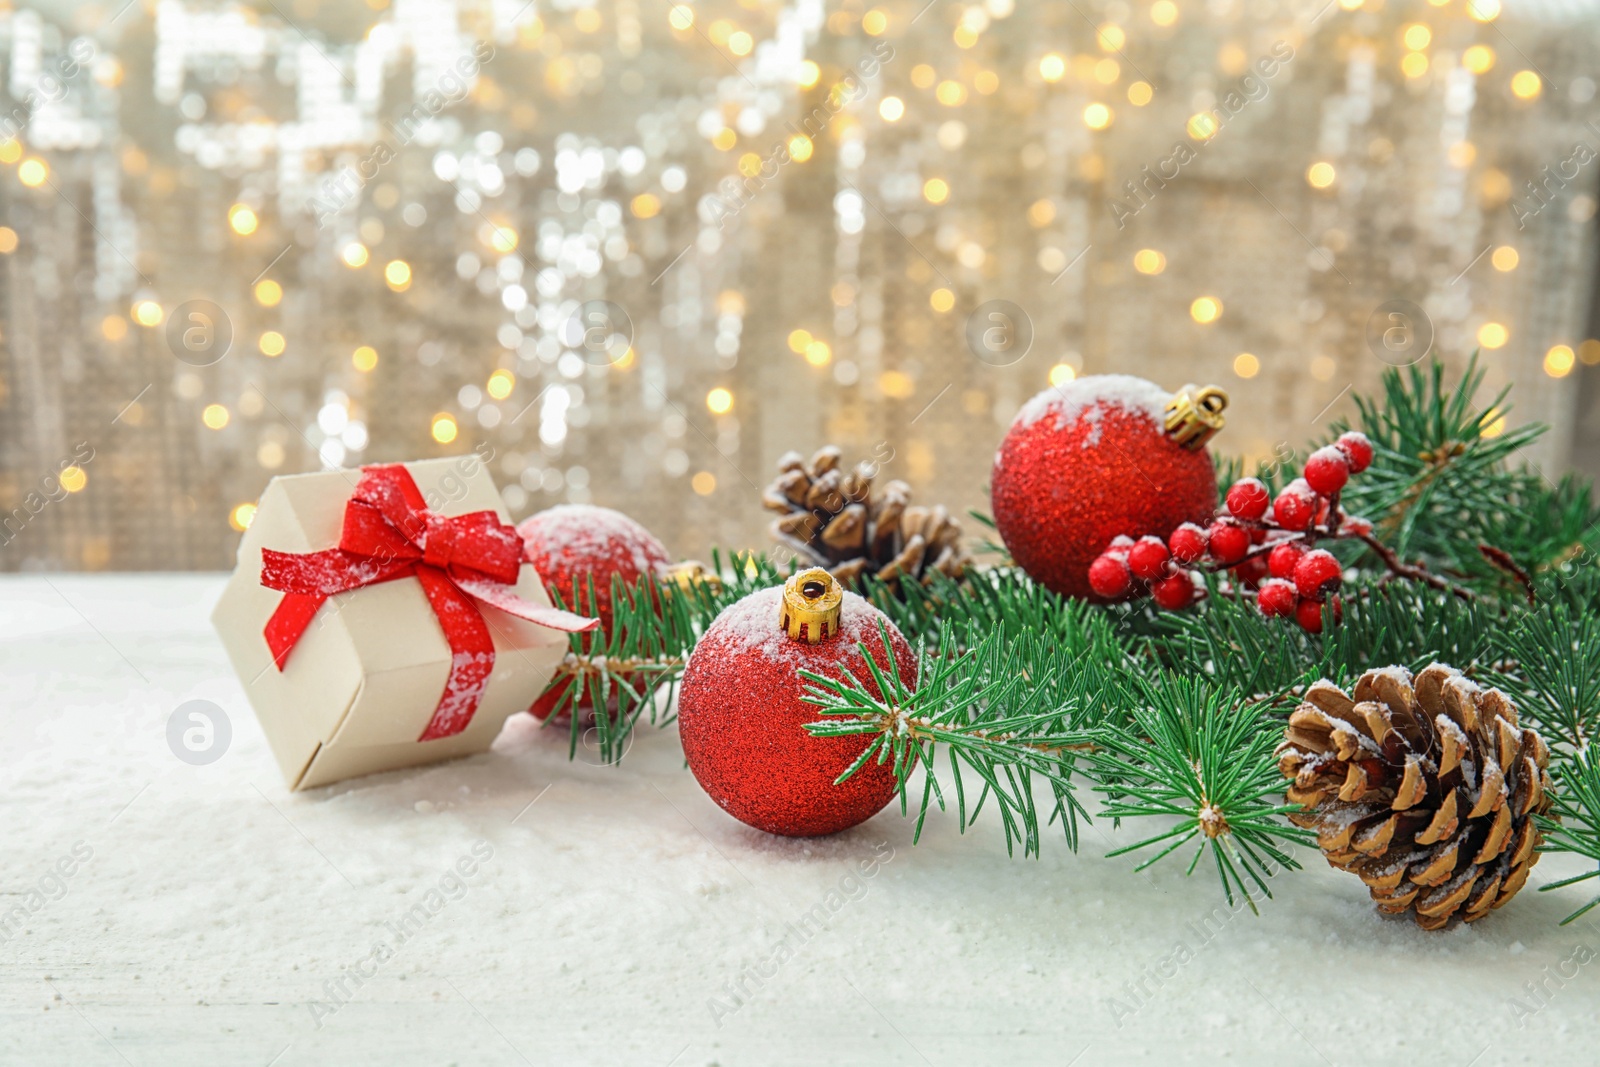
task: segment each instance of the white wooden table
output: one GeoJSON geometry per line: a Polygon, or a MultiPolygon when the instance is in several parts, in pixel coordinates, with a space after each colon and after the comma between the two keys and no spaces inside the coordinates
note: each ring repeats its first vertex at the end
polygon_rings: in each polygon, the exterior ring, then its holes
{"type": "Polygon", "coordinates": [[[1556,925],[1580,893],[1536,894],[1532,886],[1581,869],[1549,858],[1513,905],[1474,927],[1433,934],[1375,916],[1359,883],[1306,854],[1308,870],[1278,878],[1260,917],[1227,911],[1210,870],[1187,880],[1175,861],[1141,875],[1104,852],[1129,838],[1097,825],[1077,857],[1050,838],[1042,861],[1008,860],[994,823],[962,838],[945,816],[912,848],[909,823],[891,811],[840,837],[801,842],[768,837],[724,817],[683,768],[675,733],[644,730],[620,769],[567,762],[565,738],[519,716],[485,757],[354,781],[305,795],[288,795],[206,618],[222,583],[211,575],[0,578],[0,922],[0,1063],[81,1065],[532,1064],[668,1065],[1267,1063],[1593,1063],[1600,1030],[1600,962],[1600,928],[1556,925]],[[191,698],[223,707],[233,736],[222,758],[201,767],[177,759],[167,743],[168,717],[191,698]],[[801,929],[801,919],[821,904],[829,926],[801,929]],[[858,877],[879,844],[888,859],[858,877]]]}

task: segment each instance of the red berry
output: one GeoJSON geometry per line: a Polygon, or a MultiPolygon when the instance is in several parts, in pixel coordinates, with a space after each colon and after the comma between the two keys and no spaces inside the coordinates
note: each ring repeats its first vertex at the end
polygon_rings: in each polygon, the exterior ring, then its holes
{"type": "Polygon", "coordinates": [[[1153,598],[1160,607],[1167,610],[1178,610],[1188,606],[1193,601],[1195,592],[1193,582],[1188,572],[1181,570],[1153,584],[1152,591],[1153,598]]]}
{"type": "Polygon", "coordinates": [[[1174,530],[1169,539],[1170,550],[1173,559],[1182,564],[1194,563],[1204,555],[1207,549],[1206,532],[1194,523],[1184,523],[1174,530]]]}
{"type": "Polygon", "coordinates": [[[1278,544],[1268,554],[1269,571],[1273,578],[1292,579],[1295,567],[1303,555],[1305,550],[1300,542],[1292,541],[1278,544]]]}
{"type": "Polygon", "coordinates": [[[1266,559],[1261,556],[1254,556],[1238,564],[1234,569],[1234,574],[1243,585],[1249,588],[1255,588],[1268,577],[1269,573],[1266,559]]]}
{"type": "MultiPolygon", "coordinates": [[[[1295,609],[1296,622],[1306,631],[1313,634],[1320,634],[1323,629],[1323,604],[1317,600],[1301,599],[1295,609]]],[[[1333,623],[1338,623],[1342,618],[1342,606],[1338,597],[1334,595],[1327,602],[1331,609],[1333,623]]]]}
{"type": "Polygon", "coordinates": [[[1274,518],[1281,527],[1294,531],[1304,530],[1310,525],[1315,511],[1314,503],[1310,489],[1303,479],[1296,479],[1277,497],[1273,508],[1274,518]]]}
{"type": "Polygon", "coordinates": [[[1234,483],[1229,489],[1226,496],[1227,507],[1233,516],[1246,521],[1256,521],[1263,517],[1271,501],[1270,496],[1264,484],[1256,478],[1245,478],[1234,483]]]}
{"type": "Polygon", "coordinates": [[[1341,523],[1339,532],[1342,537],[1360,536],[1371,533],[1373,525],[1370,521],[1364,518],[1347,515],[1341,523]]]}
{"type": "Polygon", "coordinates": [[[1370,466],[1374,453],[1372,444],[1365,434],[1358,431],[1350,431],[1340,436],[1336,442],[1336,447],[1346,456],[1351,473],[1360,473],[1370,466]]]}
{"type": "Polygon", "coordinates": [[[1159,538],[1147,535],[1139,540],[1128,553],[1128,568],[1134,576],[1142,580],[1151,581],[1158,578],[1164,573],[1169,557],[1168,548],[1159,538]]]}
{"type": "Polygon", "coordinates": [[[1295,567],[1294,581],[1301,596],[1320,600],[1327,592],[1338,588],[1341,581],[1342,571],[1337,559],[1329,551],[1318,549],[1304,554],[1295,567]]]}
{"type": "Polygon", "coordinates": [[[1131,585],[1131,578],[1127,564],[1120,559],[1109,554],[1102,554],[1089,567],[1088,576],[1091,587],[1096,594],[1107,599],[1115,599],[1126,595],[1131,585]]]}
{"type": "Polygon", "coordinates": [[[1262,614],[1268,617],[1285,617],[1295,613],[1298,599],[1295,588],[1290,582],[1275,578],[1263,583],[1258,592],[1257,604],[1262,614]]]}
{"type": "Polygon", "coordinates": [[[1315,451],[1304,465],[1303,476],[1310,487],[1320,495],[1330,497],[1342,490],[1348,481],[1350,473],[1349,461],[1341,450],[1334,446],[1326,446],[1315,451]]]}
{"type": "Polygon", "coordinates": [[[1235,564],[1246,555],[1250,547],[1250,534],[1244,528],[1221,520],[1214,523],[1208,532],[1209,545],[1212,556],[1219,562],[1225,565],[1235,564]]]}
{"type": "Polygon", "coordinates": [[[1132,538],[1125,535],[1117,535],[1103,553],[1124,560],[1135,543],[1132,538]]]}

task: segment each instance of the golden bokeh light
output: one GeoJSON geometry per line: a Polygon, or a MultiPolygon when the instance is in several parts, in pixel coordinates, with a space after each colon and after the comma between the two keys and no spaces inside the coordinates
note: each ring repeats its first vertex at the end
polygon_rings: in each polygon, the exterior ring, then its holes
{"type": "Polygon", "coordinates": [[[256,213],[250,206],[240,203],[235,203],[230,209],[228,215],[229,224],[235,233],[241,236],[247,236],[257,231],[259,220],[256,213]]]}
{"type": "Polygon", "coordinates": [[[1564,378],[1572,371],[1576,362],[1576,354],[1571,347],[1563,344],[1559,344],[1550,348],[1545,355],[1543,362],[1544,373],[1553,378],[1564,378]]]}
{"type": "Polygon", "coordinates": [[[410,265],[406,261],[397,259],[387,263],[384,269],[384,275],[386,283],[391,290],[398,292],[406,290],[411,285],[412,273],[410,265]]]}
{"type": "Polygon", "coordinates": [[[201,418],[204,425],[213,430],[219,430],[227,426],[231,417],[228,408],[221,404],[213,403],[205,406],[202,411],[201,418]]]}
{"type": "Polygon", "coordinates": [[[514,373],[507,369],[501,368],[494,371],[487,380],[485,391],[492,398],[496,400],[503,400],[510,396],[514,389],[516,381],[514,373]]]}
{"type": "Polygon", "coordinates": [[[1050,368],[1048,379],[1051,386],[1059,388],[1075,380],[1077,374],[1076,370],[1072,365],[1065,363],[1057,363],[1050,368]]]}
{"type": "Polygon", "coordinates": [[[370,257],[369,251],[365,245],[360,242],[352,241],[343,246],[340,253],[340,257],[344,264],[352,269],[358,269],[366,265],[370,257]]]}
{"type": "Polygon", "coordinates": [[[87,476],[85,471],[77,465],[69,465],[62,469],[58,477],[59,485],[69,493],[76,493],[82,491],[87,486],[87,476]]]}
{"type": "Polygon", "coordinates": [[[249,528],[255,516],[257,509],[257,504],[249,502],[244,502],[237,505],[230,511],[229,518],[230,525],[236,532],[243,532],[249,528]]]}
{"type": "Polygon", "coordinates": [[[1509,341],[1509,332],[1506,326],[1500,323],[1491,321],[1483,324],[1477,331],[1477,340],[1482,347],[1493,350],[1503,347],[1509,341]]]}
{"type": "Polygon", "coordinates": [[[257,283],[254,289],[254,297],[259,304],[264,307],[275,307],[281,302],[283,295],[283,289],[277,281],[270,279],[264,279],[257,283]]]}
{"type": "Polygon", "coordinates": [[[432,419],[430,429],[431,435],[435,441],[441,444],[448,444],[454,441],[458,435],[458,428],[455,418],[447,413],[438,413],[432,419]]]}
{"type": "Polygon", "coordinates": [[[713,413],[720,415],[729,413],[734,407],[734,396],[728,388],[718,386],[712,389],[707,393],[705,401],[707,409],[713,413]]]}
{"type": "Polygon", "coordinates": [[[282,355],[286,348],[286,340],[283,334],[274,330],[269,330],[262,333],[258,340],[258,350],[265,356],[272,358],[282,355]]]}
{"type": "Polygon", "coordinates": [[[1260,360],[1253,354],[1246,351],[1235,356],[1232,364],[1234,373],[1242,379],[1253,379],[1260,371],[1260,360]]]}
{"type": "Polygon", "coordinates": [[[1133,256],[1133,263],[1135,270],[1142,274],[1154,276],[1163,272],[1167,263],[1165,255],[1160,251],[1153,249],[1141,249],[1133,256]]]}
{"type": "Polygon", "coordinates": [[[950,289],[941,287],[933,291],[929,298],[930,306],[934,311],[942,314],[948,312],[954,307],[955,301],[954,294],[950,289]]]}
{"type": "Polygon", "coordinates": [[[371,371],[378,365],[379,359],[378,353],[373,347],[364,345],[355,349],[351,358],[352,366],[361,373],[367,373],[371,371]]]}
{"type": "Polygon", "coordinates": [[[1190,308],[1191,318],[1197,323],[1204,325],[1213,323],[1221,317],[1223,310],[1223,306],[1220,300],[1211,296],[1201,296],[1192,301],[1190,308]]]}

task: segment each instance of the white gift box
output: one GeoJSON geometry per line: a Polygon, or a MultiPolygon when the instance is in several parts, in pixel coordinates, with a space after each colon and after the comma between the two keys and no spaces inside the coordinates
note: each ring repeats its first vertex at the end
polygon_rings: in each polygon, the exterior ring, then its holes
{"type": "MultiPolygon", "coordinates": [[[[478,708],[460,734],[419,742],[434,715],[451,673],[453,651],[417,577],[405,577],[334,594],[320,608],[279,671],[263,631],[286,594],[262,585],[263,548],[302,555],[338,546],[345,512],[362,472],[350,469],[274,478],[265,490],[239,548],[237,566],[211,616],[291,791],[307,789],[361,775],[435,762],[488,750],[509,716],[527,709],[545,688],[568,647],[567,635],[481,604],[496,655],[478,708]]],[[[470,455],[404,464],[433,513],[445,517],[489,510],[510,525],[498,493],[480,458],[470,455]]],[[[504,589],[535,605],[551,604],[534,568],[523,564],[517,584],[504,589]]]]}

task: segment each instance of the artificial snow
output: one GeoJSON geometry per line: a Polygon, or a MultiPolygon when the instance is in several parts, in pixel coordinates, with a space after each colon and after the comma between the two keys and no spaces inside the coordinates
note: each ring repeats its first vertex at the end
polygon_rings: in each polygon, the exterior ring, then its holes
{"type": "Polygon", "coordinates": [[[522,526],[535,525],[538,531],[539,550],[565,565],[585,564],[596,558],[614,558],[625,548],[635,573],[651,574],[658,560],[667,556],[665,550],[643,526],[628,516],[613,509],[593,505],[565,504],[547,509],[524,521],[522,526]],[[651,556],[652,548],[660,556],[651,556]]]}
{"type": "MultiPolygon", "coordinates": [[[[1048,415],[1054,417],[1054,426],[1059,429],[1069,426],[1088,408],[1089,417],[1097,423],[1105,406],[1116,406],[1130,412],[1145,414],[1158,426],[1164,425],[1164,407],[1171,398],[1170,392],[1145,379],[1127,375],[1087,375],[1060,386],[1048,387],[1024,404],[1013,421],[1013,428],[1031,426],[1048,415]]],[[[1098,425],[1091,434],[1095,441],[1086,441],[1086,445],[1098,444],[1098,425]]]]}
{"type": "Polygon", "coordinates": [[[0,837],[0,1063],[36,1065],[391,1065],[721,1067],[812,1065],[1243,1063],[1567,1064],[1593,1062],[1599,973],[1600,928],[1591,917],[1557,926],[1593,889],[1535,890],[1586,868],[1571,857],[1545,856],[1520,896],[1479,923],[1432,934],[1376,914],[1360,879],[1331,869],[1312,849],[1292,851],[1306,869],[1271,878],[1272,899],[1225,901],[1209,855],[1185,878],[1191,845],[1139,874],[1151,851],[1105,858],[1166,824],[1095,820],[1074,856],[1056,826],[1045,829],[1042,859],[1008,858],[992,802],[964,837],[953,813],[931,813],[918,846],[896,805],[843,835],[806,841],[769,837],[722,814],[686,771],[675,732],[642,724],[621,767],[595,766],[594,746],[583,739],[569,762],[567,729],[515,715],[486,755],[289,794],[206,618],[223,582],[210,576],[80,577],[5,577],[0,594],[0,774],[6,827],[0,837]],[[232,740],[220,760],[200,767],[175,758],[167,722],[181,702],[213,700],[230,719],[232,740]]]}

